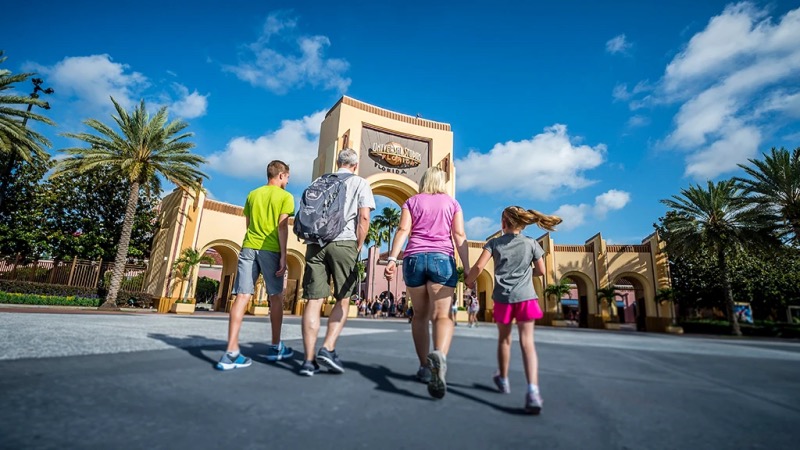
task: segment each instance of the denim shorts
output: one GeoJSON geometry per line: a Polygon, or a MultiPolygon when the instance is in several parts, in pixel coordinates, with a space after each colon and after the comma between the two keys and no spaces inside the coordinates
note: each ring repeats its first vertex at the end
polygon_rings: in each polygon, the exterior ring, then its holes
{"type": "Polygon", "coordinates": [[[233,292],[235,294],[254,294],[255,290],[255,284],[260,273],[263,277],[268,295],[277,295],[283,293],[284,287],[284,277],[278,277],[274,274],[279,270],[280,260],[280,253],[264,250],[259,250],[248,248],[242,248],[238,260],[237,272],[233,292]]]}
{"type": "Polygon", "coordinates": [[[431,252],[432,253],[419,253],[403,257],[402,263],[404,280],[407,287],[418,287],[430,282],[450,287],[455,287],[458,281],[458,276],[454,257],[447,254],[431,252]]]}

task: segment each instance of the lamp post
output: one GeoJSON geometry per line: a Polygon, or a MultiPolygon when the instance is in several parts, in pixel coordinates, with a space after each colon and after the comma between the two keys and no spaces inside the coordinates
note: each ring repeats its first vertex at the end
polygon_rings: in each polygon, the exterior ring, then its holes
{"type": "MultiPolygon", "coordinates": [[[[13,152],[8,154],[6,163],[2,173],[2,178],[0,178],[0,206],[3,205],[13,169],[16,164],[15,154],[13,152]]],[[[39,99],[39,91],[49,95],[55,92],[52,88],[42,88],[43,79],[35,78],[32,81],[34,88],[30,96],[32,99],[39,99]]],[[[25,129],[28,118],[27,115],[23,118],[22,125],[25,129]]],[[[34,103],[29,103],[27,107],[27,112],[30,113],[34,103]]],[[[49,103],[45,102],[42,108],[49,110],[50,106],[49,103]]]]}

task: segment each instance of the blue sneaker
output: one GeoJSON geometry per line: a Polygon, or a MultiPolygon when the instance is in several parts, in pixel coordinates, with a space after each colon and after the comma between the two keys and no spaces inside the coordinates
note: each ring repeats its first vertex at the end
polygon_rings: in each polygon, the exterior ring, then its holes
{"type": "Polygon", "coordinates": [[[289,358],[293,356],[293,352],[292,348],[285,346],[282,342],[277,345],[272,345],[267,349],[266,359],[269,361],[278,361],[289,358]]]}
{"type": "Polygon", "coordinates": [[[226,371],[238,368],[242,368],[250,366],[252,364],[252,360],[240,354],[236,357],[232,359],[226,352],[218,362],[215,367],[218,370],[226,371]]]}

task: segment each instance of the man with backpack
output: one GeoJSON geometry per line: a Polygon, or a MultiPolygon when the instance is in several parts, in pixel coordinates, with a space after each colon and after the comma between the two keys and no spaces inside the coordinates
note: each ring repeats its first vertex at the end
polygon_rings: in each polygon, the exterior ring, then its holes
{"type": "Polygon", "coordinates": [[[303,297],[308,300],[302,317],[302,330],[305,354],[305,360],[299,371],[300,375],[311,376],[318,371],[320,365],[335,373],[344,373],[344,368],[334,347],[347,319],[350,297],[356,293],[358,281],[356,262],[360,254],[370,223],[370,212],[376,208],[371,188],[366,180],[356,175],[358,167],[358,155],[353,149],[343,149],[339,154],[337,160],[338,171],[318,178],[304,191],[295,220],[294,232],[306,242],[306,265],[303,281],[303,297]],[[331,293],[329,281],[332,277],[334,286],[333,295],[336,302],[328,320],[327,330],[322,347],[315,354],[315,347],[320,326],[320,312],[322,303],[331,293]]]}

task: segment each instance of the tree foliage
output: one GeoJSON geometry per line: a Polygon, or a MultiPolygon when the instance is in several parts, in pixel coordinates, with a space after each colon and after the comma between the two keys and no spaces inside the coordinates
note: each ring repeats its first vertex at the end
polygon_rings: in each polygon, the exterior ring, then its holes
{"type": "Polygon", "coordinates": [[[189,125],[180,119],[168,123],[167,107],[161,108],[152,118],[147,111],[144,100],[129,114],[112,98],[117,115],[111,116],[120,132],[97,120],[91,119],[83,122],[96,133],[67,133],[66,136],[86,143],[89,147],[75,147],[62,150],[68,157],[58,162],[53,176],[75,176],[101,168],[107,169],[111,175],[130,182],[123,222],[114,263],[114,270],[104,308],[116,308],[116,297],[121,283],[138,204],[140,188],[160,191],[161,177],[182,186],[199,190],[202,179],[207,177],[198,167],[205,162],[204,158],[189,152],[195,145],[187,140],[192,134],[184,131],[189,125]]]}
{"type": "Polygon", "coordinates": [[[742,335],[734,311],[731,260],[750,248],[778,248],[779,244],[776,237],[776,217],[770,211],[752,204],[743,194],[737,183],[733,180],[714,182],[709,181],[706,188],[696,185],[682,190],[681,194],[661,201],[671,209],[661,221],[667,232],[667,251],[674,258],[691,258],[703,254],[715,262],[714,274],[717,284],[722,287],[725,305],[734,335],[742,335]]]}

